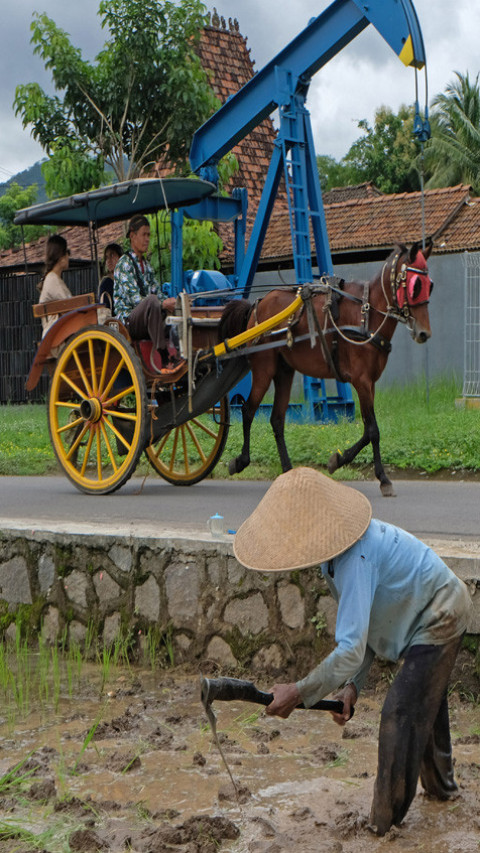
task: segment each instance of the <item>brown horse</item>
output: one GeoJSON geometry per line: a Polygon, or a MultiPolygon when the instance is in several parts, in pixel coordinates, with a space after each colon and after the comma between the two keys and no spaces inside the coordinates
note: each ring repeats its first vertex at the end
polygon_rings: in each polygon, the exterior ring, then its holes
{"type": "MultiPolygon", "coordinates": [[[[351,462],[368,443],[372,444],[375,471],[383,496],[394,496],[392,484],[384,470],[380,454],[379,431],[374,410],[375,385],[385,368],[391,346],[390,342],[399,321],[406,323],[415,342],[425,343],[431,335],[428,311],[428,303],[432,287],[426,263],[432,248],[431,242],[422,254],[417,243],[409,250],[403,245],[396,246],[375,278],[369,282],[345,282],[330,278],[322,280],[323,286],[306,285],[299,290],[306,295],[300,313],[287,328],[278,331],[278,346],[274,346],[275,334],[257,339],[249,357],[252,374],[252,391],[242,407],[244,440],[241,453],[229,463],[229,474],[240,473],[250,462],[250,434],[253,418],[272,380],[275,391],[270,421],[275,437],[283,472],[292,467],[284,439],[284,424],[295,371],[320,379],[331,378],[351,383],[357,392],[365,431],[360,440],[342,453],[336,452],[329,458],[328,469],[330,473],[351,462]]],[[[254,307],[247,300],[233,300],[224,310],[219,328],[220,341],[256,325],[285,309],[295,296],[294,290],[271,290],[254,307]]]]}

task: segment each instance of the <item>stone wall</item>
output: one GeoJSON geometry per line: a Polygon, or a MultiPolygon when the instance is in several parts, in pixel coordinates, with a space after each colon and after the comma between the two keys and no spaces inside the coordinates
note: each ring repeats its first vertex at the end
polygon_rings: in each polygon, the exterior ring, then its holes
{"type": "MultiPolygon", "coordinates": [[[[175,663],[188,662],[206,666],[209,661],[223,667],[276,672],[293,665],[306,672],[333,643],[336,608],[317,569],[274,575],[247,571],[233,558],[231,538],[217,542],[206,536],[144,538],[90,534],[4,529],[0,531],[0,633],[14,636],[19,618],[40,631],[48,644],[64,638],[82,644],[90,631],[108,646],[121,637],[141,646],[150,631],[168,639],[175,663]]],[[[455,567],[469,584],[477,606],[469,631],[480,634],[480,581],[467,578],[468,570],[455,567]]]]}

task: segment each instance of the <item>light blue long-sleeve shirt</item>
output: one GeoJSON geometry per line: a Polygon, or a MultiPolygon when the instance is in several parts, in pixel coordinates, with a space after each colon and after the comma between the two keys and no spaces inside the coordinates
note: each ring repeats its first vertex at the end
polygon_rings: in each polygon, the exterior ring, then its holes
{"type": "Polygon", "coordinates": [[[296,683],[304,703],[308,708],[348,681],[353,681],[358,693],[362,687],[375,654],[392,661],[400,659],[413,644],[444,644],[461,635],[466,629],[471,602],[466,586],[429,547],[404,530],[373,518],[363,537],[349,549],[329,563],[321,564],[321,571],[338,606],[334,651],[302,680],[296,683]]]}

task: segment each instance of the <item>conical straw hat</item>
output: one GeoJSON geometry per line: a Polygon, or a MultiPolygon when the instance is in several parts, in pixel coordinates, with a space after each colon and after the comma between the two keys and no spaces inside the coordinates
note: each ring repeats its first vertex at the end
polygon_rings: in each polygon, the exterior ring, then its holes
{"type": "Polygon", "coordinates": [[[262,571],[284,571],[310,567],[331,559],[345,551],[361,537],[370,523],[372,512],[370,502],[361,492],[337,482],[313,469],[300,466],[287,472],[276,479],[256,508],[237,531],[234,541],[234,553],[238,561],[247,568],[262,571]]]}

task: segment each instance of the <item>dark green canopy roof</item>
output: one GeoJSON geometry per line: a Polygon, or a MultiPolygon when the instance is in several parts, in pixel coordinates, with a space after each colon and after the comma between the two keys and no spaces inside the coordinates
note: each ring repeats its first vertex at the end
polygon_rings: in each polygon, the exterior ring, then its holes
{"type": "Polygon", "coordinates": [[[216,188],[212,183],[200,179],[171,177],[163,179],[140,179],[114,184],[109,186],[36,205],[18,211],[14,219],[15,224],[50,224],[87,226],[90,222],[100,225],[129,218],[136,213],[150,213],[167,208],[177,208],[193,204],[212,194],[216,188]]]}

